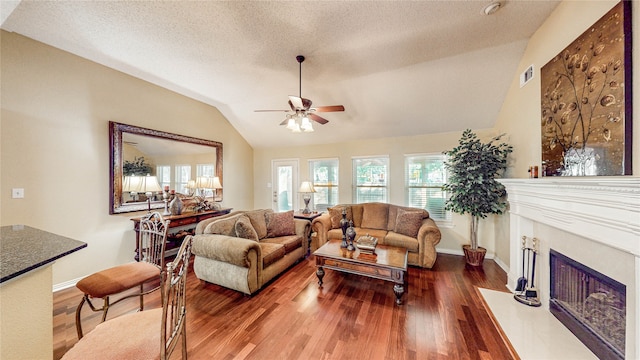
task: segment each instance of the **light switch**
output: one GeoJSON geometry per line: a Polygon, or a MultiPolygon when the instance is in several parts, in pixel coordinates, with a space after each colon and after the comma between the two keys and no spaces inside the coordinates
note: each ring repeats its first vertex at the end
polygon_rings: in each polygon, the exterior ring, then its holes
{"type": "Polygon", "coordinates": [[[24,188],[13,188],[12,191],[12,198],[16,199],[20,198],[24,198],[24,188]]]}

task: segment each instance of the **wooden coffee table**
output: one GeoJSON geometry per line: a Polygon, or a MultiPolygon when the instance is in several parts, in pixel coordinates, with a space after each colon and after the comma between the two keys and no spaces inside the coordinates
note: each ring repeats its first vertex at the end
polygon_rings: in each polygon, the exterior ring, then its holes
{"type": "Polygon", "coordinates": [[[396,304],[402,304],[402,297],[404,293],[405,276],[407,272],[407,249],[403,248],[382,245],[378,245],[375,251],[377,255],[375,258],[360,256],[360,250],[348,252],[340,247],[342,241],[338,240],[330,240],[314,252],[316,261],[318,282],[319,286],[323,285],[324,268],[389,281],[394,283],[393,290],[396,297],[396,304]]]}

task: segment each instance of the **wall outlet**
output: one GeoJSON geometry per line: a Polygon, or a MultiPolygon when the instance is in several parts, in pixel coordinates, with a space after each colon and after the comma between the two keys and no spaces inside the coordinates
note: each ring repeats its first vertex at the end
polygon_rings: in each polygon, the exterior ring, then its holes
{"type": "Polygon", "coordinates": [[[16,199],[20,198],[24,198],[24,188],[13,188],[12,191],[12,198],[16,199]]]}

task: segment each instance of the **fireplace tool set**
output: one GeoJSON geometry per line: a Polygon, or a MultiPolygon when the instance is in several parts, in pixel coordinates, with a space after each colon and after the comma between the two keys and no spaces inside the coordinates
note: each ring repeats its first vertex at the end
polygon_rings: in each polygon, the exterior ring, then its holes
{"type": "Polygon", "coordinates": [[[514,298],[519,302],[529,306],[539,307],[541,303],[539,299],[538,292],[535,286],[535,271],[538,241],[535,237],[531,239],[531,247],[528,247],[528,236],[522,236],[522,276],[517,281],[514,298]]]}

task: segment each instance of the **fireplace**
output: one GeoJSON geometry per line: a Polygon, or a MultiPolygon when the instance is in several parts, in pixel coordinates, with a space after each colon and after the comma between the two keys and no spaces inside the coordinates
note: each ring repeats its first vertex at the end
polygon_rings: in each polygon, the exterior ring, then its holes
{"type": "Polygon", "coordinates": [[[626,299],[626,286],[613,279],[578,262],[550,248],[550,293],[549,310],[557,318],[592,351],[601,359],[624,359],[625,355],[626,299]]]}
{"type": "Polygon", "coordinates": [[[621,359],[640,359],[640,240],[640,177],[559,177],[537,179],[501,179],[508,192],[509,209],[508,226],[509,255],[508,278],[508,287],[513,290],[521,273],[522,256],[521,237],[526,236],[539,238],[538,264],[545,265],[536,268],[536,284],[542,308],[554,313],[558,317],[574,318],[582,316],[582,322],[587,325],[580,330],[569,322],[562,322],[583,342],[599,343],[608,355],[587,347],[601,358],[621,359]],[[593,337],[589,340],[581,339],[580,331],[593,337]],[[592,314],[607,314],[604,319],[594,319],[592,314]],[[588,322],[607,322],[603,328],[588,322]],[[562,283],[552,283],[552,276],[562,283]]]}

